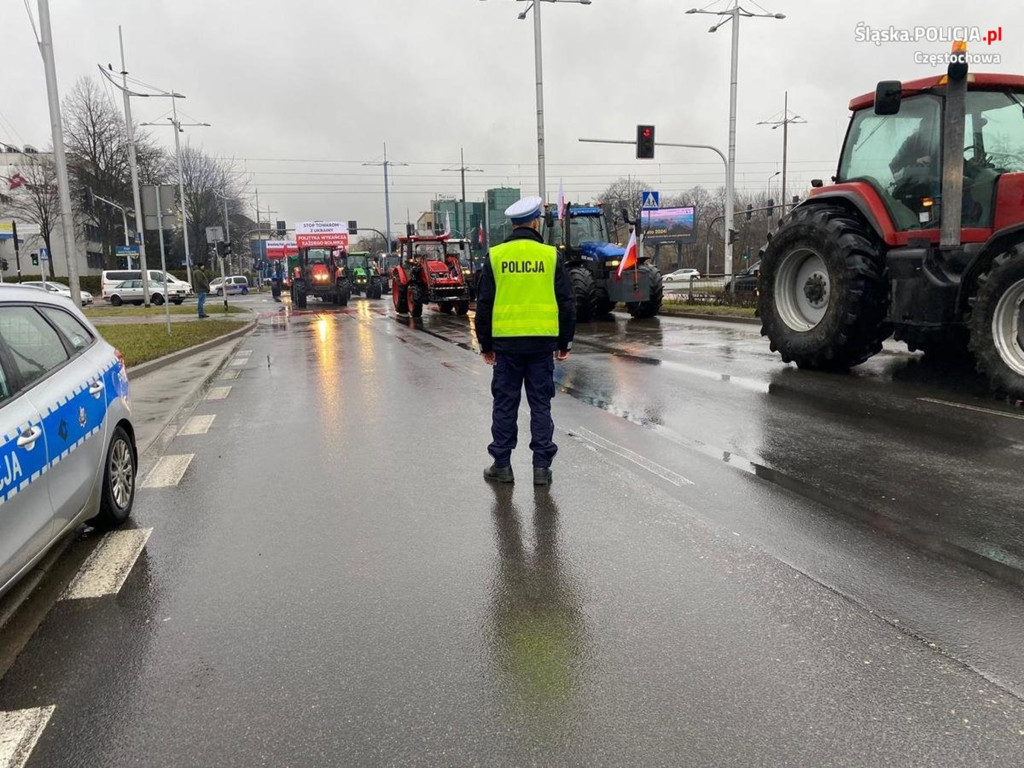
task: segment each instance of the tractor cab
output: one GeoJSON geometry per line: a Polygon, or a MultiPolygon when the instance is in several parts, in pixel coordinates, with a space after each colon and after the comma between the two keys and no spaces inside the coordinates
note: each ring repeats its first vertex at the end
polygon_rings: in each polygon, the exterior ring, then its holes
{"type": "Polygon", "coordinates": [[[381,297],[383,286],[380,275],[380,269],[376,262],[371,259],[369,252],[349,252],[346,260],[353,294],[363,293],[366,297],[372,299],[381,297]]]}
{"type": "Polygon", "coordinates": [[[351,294],[351,288],[347,266],[347,257],[344,249],[309,247],[300,249],[296,256],[288,259],[291,278],[290,292],[293,303],[297,308],[305,308],[310,295],[342,306],[346,305],[351,294]]]}

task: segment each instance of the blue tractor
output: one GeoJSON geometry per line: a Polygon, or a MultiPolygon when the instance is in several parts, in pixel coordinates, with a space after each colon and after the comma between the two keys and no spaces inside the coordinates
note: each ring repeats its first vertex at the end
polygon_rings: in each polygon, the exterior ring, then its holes
{"type": "Polygon", "coordinates": [[[556,247],[563,256],[575,294],[578,321],[587,322],[596,317],[609,315],[618,303],[623,302],[632,316],[638,319],[655,317],[660,310],[664,294],[661,274],[657,267],[646,258],[638,261],[637,266],[626,270],[620,278],[616,275],[626,249],[609,241],[607,221],[602,206],[581,206],[567,205],[562,220],[558,221],[556,210],[548,207],[544,219],[544,242],[556,247]]]}

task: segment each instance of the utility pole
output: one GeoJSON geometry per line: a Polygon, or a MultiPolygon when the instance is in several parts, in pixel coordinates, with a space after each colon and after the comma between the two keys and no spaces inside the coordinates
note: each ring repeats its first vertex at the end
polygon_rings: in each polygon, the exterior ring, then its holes
{"type": "Polygon", "coordinates": [[[134,131],[134,127],[132,119],[123,41],[123,30],[119,24],[119,41],[121,60],[122,89],[125,113],[130,169],[135,209],[136,231],[136,237],[139,248],[139,264],[141,272],[144,304],[147,308],[150,304],[149,283],[143,221],[143,217],[134,131]]]}
{"type": "MultiPolygon", "coordinates": [[[[64,247],[68,263],[68,278],[72,301],[77,307],[81,307],[81,297],[73,218],[59,98],[52,38],[52,31],[48,0],[38,0],[40,31],[39,49],[43,60],[55,161],[60,202],[64,247]]],[[[53,258],[52,252],[48,257],[53,258]]]]}
{"type": "Polygon", "coordinates": [[[732,21],[730,88],[729,138],[728,147],[725,212],[725,227],[727,232],[726,245],[725,272],[727,277],[733,275],[733,252],[732,243],[734,216],[735,176],[736,115],[737,105],[739,27],[740,17],[785,19],[785,15],[780,13],[753,13],[740,6],[739,0],[734,0],[730,9],[722,11],[710,11],[694,8],[685,12],[689,14],[704,14],[725,17],[720,22],[709,29],[709,33],[714,33],[727,22],[732,21]]]}
{"type": "MultiPolygon", "coordinates": [[[[466,197],[466,189],[465,174],[468,172],[478,172],[482,173],[484,169],[468,168],[465,163],[464,154],[464,148],[460,148],[460,157],[461,163],[459,168],[453,168],[443,169],[443,172],[449,172],[458,171],[461,176],[461,237],[468,240],[467,230],[466,197]]],[[[473,268],[472,246],[471,243],[469,248],[470,258],[470,268],[472,274],[473,268]]]]}
{"type": "Polygon", "coordinates": [[[384,191],[387,241],[386,253],[391,254],[391,242],[392,232],[391,227],[389,177],[388,169],[392,166],[407,166],[407,163],[389,161],[387,157],[387,150],[385,141],[383,159],[381,162],[367,162],[362,164],[365,166],[378,166],[383,167],[384,191]]]}
{"type": "Polygon", "coordinates": [[[788,90],[784,96],[784,108],[781,119],[773,120],[759,121],[757,125],[770,125],[774,131],[781,125],[783,129],[783,150],[781,190],[781,209],[784,216],[788,205],[787,190],[788,137],[788,124],[804,124],[808,122],[798,115],[790,115],[788,107],[788,90]]]}

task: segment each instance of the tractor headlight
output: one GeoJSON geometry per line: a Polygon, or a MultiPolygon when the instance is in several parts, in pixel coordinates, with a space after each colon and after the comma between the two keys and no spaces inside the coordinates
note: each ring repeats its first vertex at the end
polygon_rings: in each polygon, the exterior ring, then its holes
{"type": "Polygon", "coordinates": [[[613,259],[606,262],[607,266],[610,267],[618,267],[620,264],[621,260],[617,259],[613,259]]]}

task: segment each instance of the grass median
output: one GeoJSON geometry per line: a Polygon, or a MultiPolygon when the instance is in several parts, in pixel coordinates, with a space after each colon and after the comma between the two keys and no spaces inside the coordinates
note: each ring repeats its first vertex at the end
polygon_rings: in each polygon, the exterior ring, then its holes
{"type": "Polygon", "coordinates": [[[245,324],[230,320],[211,320],[173,324],[172,335],[168,336],[165,324],[148,323],[98,326],[98,331],[111,344],[121,351],[129,368],[180,350],[223,336],[244,326],[245,324]]]}
{"type": "MultiPolygon", "coordinates": [[[[163,316],[165,312],[164,306],[123,306],[117,307],[97,307],[87,308],[83,311],[87,317],[128,317],[163,316]]],[[[193,304],[189,306],[170,306],[170,315],[197,315],[197,306],[193,304]]],[[[216,302],[208,300],[205,308],[207,313],[213,316],[225,314],[222,299],[216,302]]],[[[245,313],[245,309],[229,304],[228,314],[245,313]]]]}
{"type": "Polygon", "coordinates": [[[683,313],[689,313],[713,316],[721,316],[751,318],[755,318],[755,308],[739,306],[680,302],[665,300],[662,305],[663,309],[683,313]]]}

